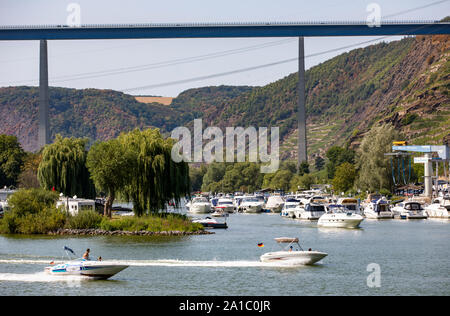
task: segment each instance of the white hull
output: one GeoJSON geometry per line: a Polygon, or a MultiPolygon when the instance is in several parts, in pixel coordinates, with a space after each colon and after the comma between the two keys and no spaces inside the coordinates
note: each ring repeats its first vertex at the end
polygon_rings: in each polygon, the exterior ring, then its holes
{"type": "Polygon", "coordinates": [[[279,213],[281,212],[283,208],[283,204],[279,204],[281,205],[269,206],[266,205],[266,209],[270,210],[273,213],[279,213]]]}
{"type": "Polygon", "coordinates": [[[430,205],[430,206],[425,208],[425,212],[426,214],[429,218],[433,218],[450,219],[450,210],[443,206],[435,206],[430,205]]]}
{"type": "Polygon", "coordinates": [[[357,228],[364,219],[361,215],[353,214],[350,215],[343,213],[339,214],[325,214],[320,218],[318,222],[318,226],[323,227],[348,228],[357,228]]]}
{"type": "Polygon", "coordinates": [[[87,261],[85,262],[81,262],[61,264],[60,265],[47,267],[45,268],[45,272],[52,275],[77,275],[89,277],[97,279],[105,279],[109,278],[123,270],[127,268],[129,265],[106,264],[98,262],[91,262],[87,261]]]}
{"type": "Polygon", "coordinates": [[[394,216],[395,215],[391,212],[376,212],[369,210],[370,211],[366,210],[364,212],[365,217],[369,219],[392,219],[394,216]]]}
{"type": "Polygon", "coordinates": [[[304,220],[309,220],[314,221],[319,219],[324,213],[325,212],[318,212],[300,211],[296,211],[295,214],[296,218],[304,220]]]}
{"type": "Polygon", "coordinates": [[[274,252],[267,253],[261,256],[260,259],[263,262],[290,262],[288,263],[307,265],[313,264],[319,261],[328,254],[320,252],[314,251],[278,251],[274,252]]]}
{"type": "Polygon", "coordinates": [[[262,205],[248,205],[244,204],[244,205],[241,204],[240,208],[239,206],[239,211],[246,213],[260,213],[262,210],[262,205]]]}
{"type": "Polygon", "coordinates": [[[216,211],[228,213],[233,213],[234,211],[234,206],[232,205],[228,206],[216,206],[215,209],[216,211]]]}
{"type": "Polygon", "coordinates": [[[188,212],[190,213],[197,214],[201,214],[210,213],[211,211],[211,206],[208,204],[197,204],[193,203],[189,208],[188,212]]]}

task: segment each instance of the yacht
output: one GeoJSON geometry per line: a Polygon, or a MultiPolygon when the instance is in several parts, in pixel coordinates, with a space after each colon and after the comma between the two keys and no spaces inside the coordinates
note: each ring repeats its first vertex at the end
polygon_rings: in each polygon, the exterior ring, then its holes
{"type": "Polygon", "coordinates": [[[381,198],[377,200],[373,200],[368,203],[364,209],[364,214],[366,218],[373,219],[391,219],[395,216],[393,216],[393,212],[390,210],[388,201],[384,198],[381,198]]]}
{"type": "Polygon", "coordinates": [[[273,195],[269,197],[265,206],[265,208],[269,210],[274,213],[280,213],[282,209],[285,202],[281,195],[273,195]]]}
{"type": "Polygon", "coordinates": [[[233,213],[234,211],[234,207],[233,200],[229,198],[219,198],[217,201],[216,206],[215,204],[214,208],[217,212],[219,210],[225,213],[233,213]]]}
{"type": "Polygon", "coordinates": [[[445,195],[447,196],[443,196],[433,199],[432,203],[425,207],[425,212],[429,218],[439,218],[450,219],[450,195],[445,195]]]}
{"type": "Polygon", "coordinates": [[[209,201],[204,197],[194,197],[190,203],[186,205],[188,208],[188,212],[191,213],[197,214],[202,213],[210,213],[211,211],[211,205],[209,201]]]}
{"type": "Polygon", "coordinates": [[[295,210],[295,217],[299,219],[308,220],[318,220],[322,215],[326,213],[325,205],[321,203],[312,203],[310,202],[303,206],[301,206],[295,210]]]}
{"type": "Polygon", "coordinates": [[[360,204],[358,200],[359,199],[346,197],[344,198],[342,198],[338,199],[337,204],[340,205],[344,206],[346,209],[352,212],[357,214],[361,214],[362,212],[360,204]]]}
{"type": "Polygon", "coordinates": [[[402,202],[398,203],[391,209],[395,217],[402,219],[426,219],[427,217],[426,212],[425,214],[424,209],[420,203],[415,201],[405,201],[407,202],[402,202]]]}
{"type": "Polygon", "coordinates": [[[198,223],[202,224],[205,228],[224,228],[224,229],[228,228],[227,223],[225,222],[219,222],[216,220],[210,217],[207,217],[203,219],[193,219],[192,222],[194,223],[198,223]]]}
{"type": "Polygon", "coordinates": [[[351,228],[357,228],[364,219],[361,215],[355,213],[350,210],[348,210],[345,206],[337,204],[330,204],[327,208],[327,213],[321,216],[318,221],[318,226],[323,227],[351,228]]]}
{"type": "Polygon", "coordinates": [[[295,218],[295,211],[298,210],[298,209],[300,205],[300,200],[299,200],[292,198],[287,198],[285,202],[283,208],[281,212],[281,216],[286,217],[295,218]]]}
{"type": "Polygon", "coordinates": [[[238,212],[251,213],[259,213],[262,211],[263,205],[264,203],[257,198],[253,196],[244,196],[241,202],[238,207],[238,212]]]}
{"type": "Polygon", "coordinates": [[[287,262],[295,264],[309,265],[317,262],[327,256],[327,253],[316,251],[312,251],[311,249],[307,251],[303,250],[299,243],[298,238],[282,237],[275,239],[278,244],[288,244],[280,251],[271,252],[263,254],[259,259],[263,262],[287,262]]]}

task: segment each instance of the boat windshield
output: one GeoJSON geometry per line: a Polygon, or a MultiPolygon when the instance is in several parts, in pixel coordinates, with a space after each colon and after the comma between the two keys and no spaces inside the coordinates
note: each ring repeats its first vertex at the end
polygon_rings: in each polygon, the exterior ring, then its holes
{"type": "Polygon", "coordinates": [[[246,197],[248,198],[244,198],[243,201],[244,202],[260,202],[257,198],[253,197],[246,197]]]}
{"type": "Polygon", "coordinates": [[[198,203],[198,202],[202,203],[204,202],[208,203],[208,200],[206,198],[202,197],[196,197],[198,198],[194,198],[193,201],[194,203],[198,203]]]}
{"type": "Polygon", "coordinates": [[[422,208],[420,204],[421,203],[409,203],[405,205],[405,209],[408,210],[422,210],[422,208]]]}
{"type": "Polygon", "coordinates": [[[232,201],[225,201],[219,200],[218,203],[220,205],[233,205],[232,201]]]}

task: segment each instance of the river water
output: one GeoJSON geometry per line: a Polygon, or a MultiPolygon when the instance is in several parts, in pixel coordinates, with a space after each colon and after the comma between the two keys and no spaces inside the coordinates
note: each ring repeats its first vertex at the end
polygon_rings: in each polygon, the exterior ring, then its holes
{"type": "Polygon", "coordinates": [[[363,220],[360,229],[346,229],[318,228],[315,222],[305,222],[289,219],[273,214],[232,214],[227,220],[229,229],[214,229],[215,234],[183,237],[100,236],[82,237],[0,235],[0,295],[174,295],[193,296],[202,295],[265,296],[280,295],[284,296],[299,295],[448,295],[450,288],[450,221],[424,220],[413,221],[391,220],[363,220]],[[43,270],[52,260],[63,261],[63,246],[70,246],[80,257],[86,248],[90,248],[92,257],[100,256],[104,259],[129,264],[128,268],[106,281],[95,281],[82,278],[45,275],[43,270]],[[298,237],[303,247],[325,252],[329,255],[315,266],[286,266],[282,264],[262,263],[258,259],[263,253],[278,249],[274,237],[298,237]],[[257,243],[264,243],[265,247],[258,247],[257,243]]]}

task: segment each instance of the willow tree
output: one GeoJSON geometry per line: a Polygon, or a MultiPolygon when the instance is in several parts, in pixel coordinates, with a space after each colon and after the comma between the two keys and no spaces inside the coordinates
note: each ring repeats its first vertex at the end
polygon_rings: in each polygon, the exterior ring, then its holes
{"type": "Polygon", "coordinates": [[[127,151],[126,147],[116,139],[112,139],[108,141],[96,143],[91,147],[87,156],[87,160],[86,164],[96,187],[98,189],[105,192],[108,196],[104,208],[104,215],[111,217],[111,212],[112,206],[117,194],[121,192],[128,183],[130,183],[131,170],[133,170],[135,161],[133,159],[131,152],[127,151]]]}
{"type": "Polygon", "coordinates": [[[130,171],[130,182],[125,186],[124,193],[125,198],[133,202],[133,209],[136,215],[141,216],[148,210],[154,213],[166,208],[168,201],[174,201],[176,205],[179,205],[181,197],[185,196],[190,193],[190,189],[189,168],[187,162],[181,162],[177,163],[172,160],[171,153],[174,142],[173,138],[164,139],[158,129],[149,129],[142,131],[137,129],[126,134],[122,134],[118,137],[118,141],[123,145],[128,153],[132,157],[133,165],[130,171]]]}
{"type": "Polygon", "coordinates": [[[42,153],[42,158],[38,168],[38,179],[41,186],[47,189],[61,192],[66,196],[72,196],[76,195],[81,197],[90,198],[95,198],[95,188],[89,174],[86,164],[86,160],[87,154],[86,147],[88,140],[85,138],[64,138],[58,134],[55,139],[54,143],[45,146],[42,153]]]}
{"type": "Polygon", "coordinates": [[[356,164],[359,170],[359,175],[357,179],[357,186],[361,189],[365,191],[375,192],[383,189],[388,190],[392,190],[393,184],[391,170],[389,159],[383,154],[391,152],[392,148],[392,142],[399,139],[400,135],[393,125],[386,124],[374,127],[365,135],[357,152],[356,164]]]}

